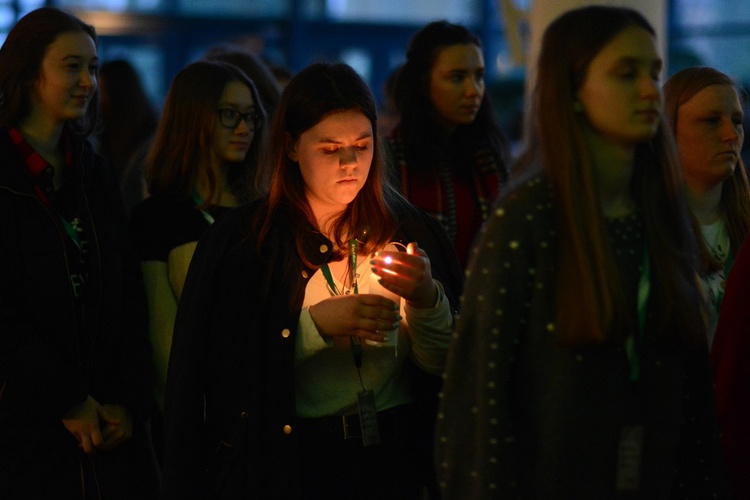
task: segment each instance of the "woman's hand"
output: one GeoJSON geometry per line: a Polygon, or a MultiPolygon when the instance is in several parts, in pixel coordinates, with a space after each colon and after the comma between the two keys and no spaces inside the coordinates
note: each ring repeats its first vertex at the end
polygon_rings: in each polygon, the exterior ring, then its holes
{"type": "Polygon", "coordinates": [[[94,454],[96,450],[110,450],[115,448],[132,436],[132,421],[126,409],[119,405],[100,405],[93,397],[88,396],[87,400],[68,411],[63,418],[63,424],[66,428],[77,440],[81,449],[88,454],[94,454]]]}
{"type": "Polygon", "coordinates": [[[410,306],[421,309],[428,309],[434,307],[437,302],[439,292],[437,285],[432,278],[429,258],[423,250],[418,247],[417,243],[413,242],[408,244],[406,253],[395,251],[378,252],[371,262],[373,272],[381,278],[380,282],[383,287],[406,299],[410,306]]]}
{"type": "Polygon", "coordinates": [[[96,400],[89,395],[86,400],[78,405],[72,408],[64,415],[62,420],[63,424],[71,435],[73,435],[78,442],[81,449],[88,454],[92,454],[102,445],[102,437],[99,424],[99,416],[102,408],[96,400]]]}
{"type": "Polygon", "coordinates": [[[373,294],[356,294],[354,295],[340,295],[328,298],[310,307],[309,312],[320,334],[329,337],[357,336],[364,340],[380,342],[386,341],[385,336],[381,331],[387,331],[397,328],[400,320],[399,306],[389,299],[373,294]]]}
{"type": "Polygon", "coordinates": [[[102,450],[112,450],[127,440],[132,436],[133,425],[132,420],[126,408],[120,405],[116,405],[104,404],[100,413],[100,420],[102,439],[102,443],[98,448],[102,450]]]}

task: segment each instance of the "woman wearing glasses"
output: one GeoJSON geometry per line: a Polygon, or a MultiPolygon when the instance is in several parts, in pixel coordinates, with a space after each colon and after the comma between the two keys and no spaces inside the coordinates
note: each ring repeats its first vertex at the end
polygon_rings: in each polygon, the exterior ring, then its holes
{"type": "Polygon", "coordinates": [[[253,197],[249,184],[256,164],[265,114],[254,84],[242,71],[226,63],[201,61],[190,64],[177,74],[167,95],[162,116],[147,162],[147,185],[150,197],[134,208],[131,226],[147,289],[150,313],[150,333],[156,367],[156,398],[158,406],[163,410],[163,394],[175,315],[190,261],[199,238],[215,219],[231,208],[253,197]]]}

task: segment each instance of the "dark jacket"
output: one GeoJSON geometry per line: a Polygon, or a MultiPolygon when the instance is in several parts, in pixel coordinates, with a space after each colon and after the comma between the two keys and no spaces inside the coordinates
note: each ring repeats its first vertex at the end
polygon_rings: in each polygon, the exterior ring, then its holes
{"type": "MultiPolygon", "coordinates": [[[[556,295],[560,241],[567,236],[557,229],[557,209],[547,178],[535,177],[520,184],[498,204],[478,241],[450,350],[435,444],[439,478],[444,500],[533,499],[537,500],[682,499],[728,498],[726,480],[721,460],[706,343],[679,342],[664,334],[656,313],[661,306],[656,293],[647,294],[645,328],[639,333],[637,297],[641,296],[642,280],[648,278],[651,290],[657,289],[657,277],[643,272],[645,233],[640,209],[629,217],[606,218],[603,225],[624,294],[630,305],[629,335],[635,338],[632,358],[628,356],[625,337],[609,332],[604,341],[563,347],[556,339],[556,295]],[[630,359],[638,360],[636,373],[630,359]]],[[[678,312],[686,316],[702,309],[696,299],[695,310],[678,312]]],[[[651,269],[659,264],[651,255],[651,269]]],[[[673,293],[694,293],[676,288],[673,293]]],[[[680,265],[689,266],[684,256],[680,265]]]]}
{"type": "MultiPolygon", "coordinates": [[[[260,203],[232,210],[217,221],[200,241],[192,261],[178,311],[168,373],[166,398],[165,487],[166,498],[201,498],[214,493],[223,498],[299,498],[299,492],[294,381],[294,357],[297,328],[307,281],[330,256],[331,242],[305,223],[304,253],[314,267],[307,267],[296,252],[291,222],[284,212],[277,216],[260,258],[256,251],[257,237],[247,229],[260,203]]],[[[400,225],[396,239],[403,242],[416,241],[430,256],[433,276],[442,283],[454,309],[462,286],[462,274],[453,250],[442,228],[424,213],[408,207],[399,215],[400,225]]]]}
{"type": "Polygon", "coordinates": [[[22,466],[21,453],[29,460],[38,459],[45,469],[54,461],[73,461],[74,482],[80,482],[78,445],[60,422],[64,413],[84,401],[89,393],[101,404],[120,404],[128,409],[136,422],[146,420],[151,406],[151,375],[150,348],[147,338],[147,313],[144,288],[136,261],[129,259],[124,215],[116,182],[103,158],[95,154],[88,142],[78,141],[73,144],[75,192],[83,208],[81,216],[90,230],[87,285],[83,304],[85,321],[77,314],[69,271],[72,257],[65,246],[68,237],[58,215],[36,195],[24,160],[4,130],[0,130],[0,495],[10,483],[9,478],[21,472],[33,481],[39,472],[22,466]]]}

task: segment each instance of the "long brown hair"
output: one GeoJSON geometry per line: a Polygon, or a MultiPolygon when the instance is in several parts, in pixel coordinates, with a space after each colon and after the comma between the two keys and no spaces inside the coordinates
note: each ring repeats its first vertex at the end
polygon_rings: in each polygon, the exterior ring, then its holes
{"type": "MultiPolygon", "coordinates": [[[[696,66],[684,69],[672,75],[664,85],[665,109],[669,124],[676,138],[679,108],[702,90],[713,85],[728,85],[735,89],[742,105],[744,102],[744,94],[738,88],[735,82],[727,75],[716,69],[709,67],[696,66]]],[[[723,181],[721,201],[721,209],[723,217],[727,224],[730,240],[731,252],[736,254],[746,237],[750,228],[750,188],[742,159],[739,158],[732,175],[723,181]]],[[[700,246],[703,260],[708,270],[718,270],[723,265],[714,259],[707,247],[704,238],[699,237],[698,242],[700,246]]],[[[696,219],[695,224],[699,227],[696,219]]]]}
{"type": "Polygon", "coordinates": [[[249,185],[255,172],[263,137],[265,113],[254,84],[240,69],[223,62],[198,61],[188,65],[176,75],[170,87],[156,134],[147,161],[147,185],[150,194],[165,193],[188,195],[194,190],[201,168],[210,167],[206,170],[209,190],[205,205],[210,207],[218,185],[219,173],[211,162],[212,140],[217,126],[216,107],[227,84],[237,80],[249,88],[255,105],[255,112],[261,116],[260,125],[254,132],[252,144],[243,162],[236,168],[229,169],[228,182],[231,190],[240,200],[245,201],[252,197],[249,185]]]}
{"type": "MultiPolygon", "coordinates": [[[[344,212],[333,221],[332,230],[339,240],[332,242],[339,248],[346,248],[348,232],[362,237],[361,252],[367,254],[389,242],[395,231],[394,208],[400,198],[388,181],[377,131],[376,105],[371,91],[363,79],[347,64],[316,63],[296,74],[285,87],[275,113],[268,141],[268,148],[258,171],[259,192],[268,191],[265,208],[253,224],[258,232],[259,250],[271,230],[275,213],[283,206],[287,206],[292,220],[305,220],[318,230],[317,223],[306,197],[304,182],[297,163],[287,157],[287,141],[297,142],[301,134],[334,112],[354,109],[362,112],[370,121],[372,128],[374,153],[367,180],[360,191],[344,212]]],[[[300,257],[304,257],[301,247],[301,235],[296,234],[300,257]]]]}
{"type": "MultiPolygon", "coordinates": [[[[21,18],[10,31],[0,50],[0,126],[7,127],[15,126],[30,113],[30,91],[39,75],[44,57],[49,46],[62,34],[79,32],[86,33],[98,47],[98,40],[94,27],[85,23],[71,14],[53,7],[43,7],[30,12],[21,18]]],[[[98,89],[90,103],[83,118],[66,122],[66,128],[73,134],[84,137],[91,134],[97,124],[98,114],[98,89]]]]}
{"type": "MultiPolygon", "coordinates": [[[[576,92],[583,83],[590,63],[599,51],[619,33],[630,26],[639,26],[653,35],[655,31],[641,14],[632,9],[600,6],[590,6],[567,12],[551,23],[545,32],[539,59],[530,144],[537,148],[556,201],[560,242],[559,269],[556,286],[556,331],[562,343],[570,345],[601,341],[610,335],[626,336],[634,326],[605,230],[604,220],[596,191],[592,158],[583,135],[584,117],[573,108],[576,92]]],[[[682,192],[681,175],[674,143],[661,125],[652,139],[636,146],[631,190],[633,198],[643,211],[645,237],[651,262],[650,310],[657,322],[655,332],[664,337],[675,336],[692,342],[704,338],[694,266],[696,252],[691,227],[686,218],[687,206],[682,192]]]]}

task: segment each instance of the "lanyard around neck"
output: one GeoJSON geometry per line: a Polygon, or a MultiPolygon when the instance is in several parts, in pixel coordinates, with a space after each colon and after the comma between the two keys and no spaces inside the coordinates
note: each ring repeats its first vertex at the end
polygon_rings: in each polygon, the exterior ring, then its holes
{"type": "MultiPolygon", "coordinates": [[[[357,253],[358,247],[358,243],[355,238],[351,238],[349,242],[351,269],[351,275],[352,289],[354,294],[358,294],[357,253]]],[[[339,291],[334,281],[330,268],[327,263],[326,263],[321,266],[321,270],[325,278],[329,288],[329,292],[332,296],[337,295],[343,295],[342,291],[339,291]]]]}
{"type": "MultiPolygon", "coordinates": [[[[637,334],[639,343],[645,334],[648,304],[648,299],[650,292],[650,259],[648,249],[644,248],[642,267],[639,283],[637,299],[638,319],[638,329],[637,334]]],[[[630,335],[626,341],[626,350],[631,367],[630,374],[630,380],[637,383],[640,379],[640,362],[637,348],[635,335],[630,335]]]]}
{"type": "MultiPolygon", "coordinates": [[[[351,238],[349,242],[352,288],[354,294],[358,294],[357,254],[358,244],[356,238],[351,238]]],[[[362,352],[361,341],[359,337],[351,336],[350,339],[352,355],[360,377],[360,383],[362,384],[361,372],[358,371],[362,364],[362,352]]],[[[321,266],[321,270],[325,278],[328,285],[329,293],[333,296],[342,294],[336,286],[329,265],[326,263],[321,266]]]]}
{"type": "Polygon", "coordinates": [[[65,229],[67,233],[75,245],[79,249],[77,250],[82,250],[82,247],[79,232],[80,230],[78,226],[80,220],[76,217],[72,223],[68,221],[62,216],[60,218],[65,229]]]}
{"type": "MultiPolygon", "coordinates": [[[[211,225],[215,222],[214,218],[207,210],[201,209],[200,211],[205,220],[211,225]]],[[[196,205],[196,207],[202,205],[204,201],[201,196],[196,192],[198,191],[193,191],[191,195],[193,200],[196,205]]]]}

